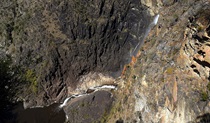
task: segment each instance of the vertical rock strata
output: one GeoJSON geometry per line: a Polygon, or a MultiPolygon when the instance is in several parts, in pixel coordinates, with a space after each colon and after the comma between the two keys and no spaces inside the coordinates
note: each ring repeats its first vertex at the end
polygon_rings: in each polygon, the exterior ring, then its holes
{"type": "Polygon", "coordinates": [[[9,1],[1,1],[1,16],[4,17],[0,19],[1,28],[0,43],[0,52],[2,55],[11,55],[15,65],[20,65],[23,69],[26,77],[29,82],[23,90],[22,97],[26,103],[26,107],[50,104],[55,101],[62,101],[72,90],[76,89],[79,80],[82,76],[92,72],[100,73],[115,77],[119,76],[125,64],[129,63],[134,49],[137,44],[142,41],[151,19],[146,7],[136,0],[93,0],[89,1],[79,0],[69,0],[59,1],[55,0],[45,1],[29,0],[31,1],[14,0],[9,1]]]}
{"type": "Polygon", "coordinates": [[[210,5],[209,0],[66,0],[62,1],[56,0],[41,1],[37,0],[2,0],[0,4],[0,58],[3,59],[8,56],[11,56],[14,65],[19,66],[24,78],[27,82],[22,85],[18,97],[25,101],[25,107],[39,106],[47,105],[65,100],[63,99],[72,94],[82,93],[94,91],[89,88],[106,84],[118,83],[118,89],[110,93],[106,91],[97,91],[86,96],[75,99],[68,103],[64,109],[71,122],[91,122],[96,120],[103,122],[131,122],[148,123],[152,122],[157,123],[198,123],[209,122],[210,112],[210,20],[210,5]],[[160,15],[159,20],[156,27],[152,29],[147,38],[145,43],[140,50],[136,64],[131,63],[131,57],[137,55],[135,48],[139,43],[141,44],[151,22],[156,14],[160,15]],[[120,74],[125,64],[127,65],[122,79],[116,79],[120,74]],[[88,114],[88,108],[92,108],[90,114],[88,114]],[[92,117],[96,110],[99,113],[92,117]],[[100,100],[103,100],[102,105],[99,106],[100,100]]]}

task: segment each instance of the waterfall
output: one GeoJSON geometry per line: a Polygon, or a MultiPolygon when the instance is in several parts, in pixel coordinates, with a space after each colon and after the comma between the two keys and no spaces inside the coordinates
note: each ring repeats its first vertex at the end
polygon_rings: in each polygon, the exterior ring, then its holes
{"type": "MultiPolygon", "coordinates": [[[[117,89],[117,86],[115,85],[103,85],[101,86],[92,87],[88,88],[95,91],[92,92],[94,92],[105,89],[109,89],[114,90],[112,89],[117,89]]],[[[66,98],[62,104],[58,106],[60,107],[58,108],[64,108],[62,107],[66,106],[67,102],[71,100],[73,98],[75,98],[83,96],[90,95],[87,93],[83,93],[85,94],[76,94],[66,98]]]]}
{"type": "Polygon", "coordinates": [[[159,18],[159,14],[155,16],[153,20],[150,24],[146,30],[144,35],[142,39],[139,38],[139,40],[138,38],[139,42],[134,49],[131,55],[132,56],[136,56],[139,50],[145,39],[148,35],[151,30],[157,23],[159,18]]]}

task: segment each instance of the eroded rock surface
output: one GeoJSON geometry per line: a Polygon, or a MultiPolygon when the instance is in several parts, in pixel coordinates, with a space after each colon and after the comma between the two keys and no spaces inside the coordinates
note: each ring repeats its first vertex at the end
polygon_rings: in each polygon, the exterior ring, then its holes
{"type": "Polygon", "coordinates": [[[125,122],[138,122],[142,123],[144,122],[149,123],[153,122],[158,123],[185,123],[192,122],[194,123],[209,122],[209,113],[210,111],[208,107],[210,94],[209,91],[209,61],[208,63],[209,55],[209,26],[210,22],[209,17],[209,10],[210,4],[208,0],[200,1],[187,0],[185,1],[175,1],[165,0],[161,1],[151,0],[142,0],[143,4],[151,8],[150,13],[158,12],[160,14],[160,18],[156,28],[153,29],[142,48],[140,55],[135,65],[131,64],[128,67],[127,74],[124,75],[127,82],[119,91],[119,102],[116,102],[114,107],[119,110],[111,113],[110,114],[110,122],[117,121],[114,117],[125,122]],[[127,114],[122,113],[125,106],[127,109],[131,107],[131,110],[126,110],[127,114]],[[123,97],[120,93],[125,93],[123,97]]]}
{"type": "Polygon", "coordinates": [[[25,100],[26,107],[29,107],[39,105],[47,105],[56,101],[58,102],[63,100],[72,90],[76,89],[80,77],[91,72],[96,72],[117,77],[120,75],[125,64],[129,63],[134,49],[139,42],[142,42],[142,39],[151,21],[151,17],[147,10],[148,9],[137,0],[91,0],[93,1],[74,0],[54,1],[56,0],[44,1],[32,0],[28,1],[24,0],[13,0],[9,1],[1,1],[0,5],[1,9],[0,12],[2,17],[0,21],[1,26],[0,31],[1,32],[0,37],[0,53],[10,55],[13,57],[14,64],[22,66],[28,82],[22,91],[21,98],[25,100]]]}

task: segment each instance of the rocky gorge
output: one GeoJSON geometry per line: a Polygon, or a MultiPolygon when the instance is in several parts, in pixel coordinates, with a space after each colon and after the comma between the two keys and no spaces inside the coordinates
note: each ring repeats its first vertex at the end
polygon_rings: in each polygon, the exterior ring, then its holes
{"type": "MultiPolygon", "coordinates": [[[[16,102],[23,102],[24,109],[28,111],[32,108],[44,107],[48,113],[52,112],[49,107],[57,108],[61,107],[60,114],[65,114],[65,119],[59,115],[55,114],[43,117],[59,116],[60,122],[81,123],[97,122],[120,123],[127,122],[150,123],[206,123],[210,122],[210,50],[210,1],[206,0],[62,0],[50,0],[46,1],[34,0],[4,0],[0,2],[0,77],[1,105],[0,122],[8,122],[9,116],[15,115],[13,109],[16,102]]],[[[58,122],[49,118],[43,122],[58,122]]],[[[26,122],[40,122],[39,120],[32,120],[32,118],[26,122]]],[[[14,122],[23,122],[16,120],[14,117],[14,122]]]]}

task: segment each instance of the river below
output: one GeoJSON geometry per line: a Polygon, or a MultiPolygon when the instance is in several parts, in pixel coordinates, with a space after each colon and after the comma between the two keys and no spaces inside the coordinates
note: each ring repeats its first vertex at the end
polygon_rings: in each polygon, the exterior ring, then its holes
{"type": "Polygon", "coordinates": [[[13,111],[10,112],[11,116],[6,119],[8,120],[0,120],[0,123],[64,123],[66,119],[65,113],[62,108],[59,108],[59,105],[61,104],[56,103],[46,107],[24,109],[22,103],[19,103],[15,105],[13,111]]]}
{"type": "MultiPolygon", "coordinates": [[[[64,106],[66,106],[67,102],[71,101],[73,99],[84,96],[88,96],[89,94],[90,93],[86,93],[82,94],[77,94],[66,98],[63,103],[55,103],[49,106],[43,107],[39,107],[24,109],[23,104],[22,102],[17,103],[6,117],[7,120],[4,120],[0,119],[0,123],[64,123],[66,120],[66,115],[63,109],[64,106]]],[[[117,86],[115,85],[101,85],[103,86],[99,86],[88,88],[92,90],[91,94],[100,90],[113,90],[117,89],[117,86]]]]}

